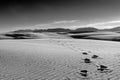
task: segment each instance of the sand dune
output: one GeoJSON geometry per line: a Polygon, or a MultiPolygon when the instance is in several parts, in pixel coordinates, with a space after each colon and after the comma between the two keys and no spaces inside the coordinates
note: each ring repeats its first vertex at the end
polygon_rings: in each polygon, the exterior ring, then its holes
{"type": "Polygon", "coordinates": [[[72,38],[70,36],[56,33],[54,32],[44,32],[40,33],[28,32],[17,32],[19,33],[15,32],[7,32],[9,33],[0,34],[0,40],[11,39],[65,39],[72,38]]]}
{"type": "Polygon", "coordinates": [[[97,32],[85,33],[71,34],[68,35],[76,39],[89,39],[98,40],[102,40],[115,41],[120,41],[120,34],[117,32],[103,31],[99,31],[97,32]]]}
{"type": "Polygon", "coordinates": [[[119,65],[120,59],[120,52],[119,50],[120,46],[118,42],[105,41],[87,40],[64,39],[34,39],[30,40],[28,39],[26,40],[1,40],[0,43],[0,80],[119,80],[120,78],[120,71],[119,73],[120,67],[120,63],[119,65]]]}

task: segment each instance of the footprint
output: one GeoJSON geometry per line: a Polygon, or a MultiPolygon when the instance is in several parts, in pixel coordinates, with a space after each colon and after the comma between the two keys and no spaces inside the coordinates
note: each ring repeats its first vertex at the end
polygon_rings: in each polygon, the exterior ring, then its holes
{"type": "Polygon", "coordinates": [[[93,55],[92,58],[95,59],[99,58],[99,56],[97,55],[93,55]]]}
{"type": "Polygon", "coordinates": [[[102,65],[101,64],[97,70],[101,72],[99,73],[109,73],[113,71],[107,68],[109,67],[102,65]]]}
{"type": "Polygon", "coordinates": [[[88,53],[86,52],[81,53],[84,55],[88,55],[88,53]]]}
{"type": "Polygon", "coordinates": [[[92,61],[90,59],[86,58],[84,60],[85,63],[91,63],[92,61]]]}
{"type": "Polygon", "coordinates": [[[88,71],[86,70],[81,70],[80,73],[81,76],[86,77],[88,76],[88,71]]]}

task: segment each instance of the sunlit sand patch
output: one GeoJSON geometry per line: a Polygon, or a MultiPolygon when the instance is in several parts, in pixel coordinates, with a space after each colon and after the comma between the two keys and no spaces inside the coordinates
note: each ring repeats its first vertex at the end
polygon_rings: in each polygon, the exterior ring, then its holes
{"type": "Polygon", "coordinates": [[[20,40],[18,41],[14,40],[0,41],[0,63],[1,67],[0,68],[0,79],[7,80],[103,80],[101,79],[110,80],[115,79],[119,80],[120,78],[119,74],[120,76],[119,67],[120,67],[119,60],[120,60],[119,55],[119,49],[120,45],[116,43],[100,41],[79,40],[63,39],[65,40],[59,39],[45,39],[41,40],[35,39],[37,40],[20,40]]]}

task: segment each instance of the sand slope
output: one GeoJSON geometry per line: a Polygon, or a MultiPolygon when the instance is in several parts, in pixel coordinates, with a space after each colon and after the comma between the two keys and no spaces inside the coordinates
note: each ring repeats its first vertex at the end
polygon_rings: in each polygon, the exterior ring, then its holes
{"type": "Polygon", "coordinates": [[[76,39],[89,39],[98,40],[102,40],[115,41],[120,41],[120,33],[116,32],[104,31],[97,31],[97,32],[83,33],[71,34],[67,34],[70,36],[76,39]]]}
{"type": "Polygon", "coordinates": [[[119,73],[120,67],[120,63],[119,65],[120,59],[120,44],[119,42],[105,41],[87,40],[63,39],[36,39],[32,40],[26,39],[28,40],[1,40],[0,43],[0,80],[119,80],[120,78],[120,71],[119,73]],[[93,55],[97,55],[97,57],[93,57],[93,55]],[[101,65],[105,65],[102,68],[101,65]]]}

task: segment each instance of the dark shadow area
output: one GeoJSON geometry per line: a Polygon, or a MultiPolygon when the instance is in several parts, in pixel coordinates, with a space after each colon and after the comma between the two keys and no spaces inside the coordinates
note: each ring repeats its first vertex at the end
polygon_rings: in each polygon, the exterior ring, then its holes
{"type": "Polygon", "coordinates": [[[23,33],[19,34],[21,33],[16,34],[18,33],[15,33],[11,34],[5,34],[5,36],[12,37],[14,39],[31,39],[37,37],[30,34],[21,34],[23,33]]]}
{"type": "Polygon", "coordinates": [[[87,37],[89,35],[71,35],[72,38],[79,39],[87,37]]]}

